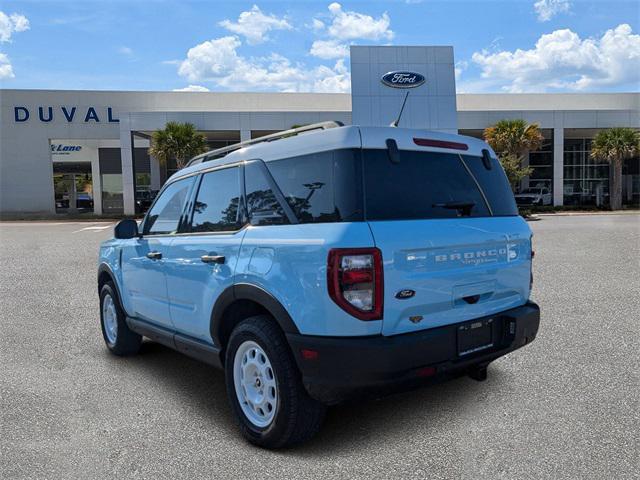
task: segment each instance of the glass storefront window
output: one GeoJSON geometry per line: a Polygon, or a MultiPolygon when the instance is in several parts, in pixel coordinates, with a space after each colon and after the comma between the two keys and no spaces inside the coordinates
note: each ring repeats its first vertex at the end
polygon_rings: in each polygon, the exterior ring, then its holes
{"type": "Polygon", "coordinates": [[[590,158],[591,139],[578,138],[565,139],[564,146],[564,205],[591,205],[602,206],[609,203],[609,165],[590,158]]]}
{"type": "Polygon", "coordinates": [[[122,174],[101,174],[102,186],[102,199],[103,213],[106,214],[112,213],[113,214],[121,214],[123,211],[123,191],[122,174]]]}
{"type": "Polygon", "coordinates": [[[553,191],[553,131],[544,129],[543,134],[545,138],[541,147],[537,150],[529,153],[529,165],[533,170],[529,178],[528,187],[543,187],[553,191]]]}
{"type": "Polygon", "coordinates": [[[91,167],[89,162],[57,162],[53,161],[53,175],[54,197],[56,213],[92,213],[94,208],[93,201],[93,188],[91,172],[91,167]]]}

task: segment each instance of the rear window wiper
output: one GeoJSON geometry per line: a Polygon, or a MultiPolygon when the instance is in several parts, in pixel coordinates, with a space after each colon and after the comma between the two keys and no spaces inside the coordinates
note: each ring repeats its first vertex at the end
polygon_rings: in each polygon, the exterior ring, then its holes
{"type": "Polygon", "coordinates": [[[436,207],[460,211],[464,216],[470,216],[472,208],[477,204],[471,201],[452,201],[450,202],[436,203],[431,206],[436,207]]]}

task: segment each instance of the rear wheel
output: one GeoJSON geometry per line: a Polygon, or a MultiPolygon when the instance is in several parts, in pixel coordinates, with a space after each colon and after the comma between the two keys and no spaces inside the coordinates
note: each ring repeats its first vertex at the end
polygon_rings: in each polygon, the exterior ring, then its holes
{"type": "Polygon", "coordinates": [[[124,312],[120,304],[116,289],[112,282],[108,282],[100,289],[100,304],[101,326],[104,340],[109,350],[113,353],[121,356],[134,354],[138,352],[142,341],[142,337],[130,329],[126,323],[124,312]]]}
{"type": "Polygon", "coordinates": [[[244,437],[252,443],[267,448],[280,448],[303,442],[313,436],[319,429],[324,417],[325,407],[310,397],[305,390],[284,334],[269,316],[261,315],[246,319],[233,330],[227,349],[225,363],[226,383],[231,406],[244,437]]]}

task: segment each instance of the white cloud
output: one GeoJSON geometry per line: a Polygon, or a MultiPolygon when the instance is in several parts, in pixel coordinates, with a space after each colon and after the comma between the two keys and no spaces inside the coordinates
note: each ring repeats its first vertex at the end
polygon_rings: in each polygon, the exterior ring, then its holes
{"type": "Polygon", "coordinates": [[[133,51],[130,47],[124,46],[123,46],[118,49],[118,51],[119,53],[126,56],[132,56],[134,52],[133,51]]]}
{"type": "Polygon", "coordinates": [[[351,11],[344,11],[339,3],[335,2],[328,6],[330,21],[328,27],[320,20],[314,17],[312,29],[316,32],[322,32],[326,30],[327,39],[314,41],[309,52],[310,55],[324,59],[346,58],[349,54],[349,43],[353,40],[391,40],[394,36],[394,32],[389,29],[390,21],[389,15],[385,12],[378,19],[362,13],[351,11]]]}
{"type": "Polygon", "coordinates": [[[241,41],[236,36],[227,36],[220,38],[206,41],[188,50],[186,59],[181,62],[178,71],[179,75],[185,77],[190,81],[198,81],[204,79],[210,79],[222,76],[233,70],[239,61],[236,49],[241,45],[241,41]]]}
{"type": "Polygon", "coordinates": [[[237,50],[241,45],[240,39],[234,35],[206,41],[188,50],[187,57],[180,64],[178,73],[192,82],[208,81],[221,88],[234,91],[287,91],[346,92],[350,86],[350,75],[341,59],[333,67],[321,66],[310,68],[303,64],[293,64],[289,59],[277,54],[259,58],[251,58],[240,55],[237,50]]]}
{"type": "Polygon", "coordinates": [[[586,91],[608,87],[620,87],[629,86],[636,90],[640,85],[640,35],[632,33],[631,27],[627,24],[622,24],[613,29],[608,30],[599,38],[582,38],[569,29],[558,30],[541,36],[536,43],[534,48],[529,50],[501,51],[494,53],[485,51],[473,53],[472,61],[482,69],[481,76],[488,87],[500,87],[503,91],[520,92],[559,90],[586,91]]]}
{"type": "Polygon", "coordinates": [[[267,33],[272,30],[291,30],[292,27],[285,18],[279,18],[272,14],[264,14],[257,5],[254,5],[251,10],[243,12],[240,14],[237,22],[233,22],[227,19],[219,22],[219,25],[232,32],[244,36],[248,44],[253,45],[262,43],[268,40],[267,33]]]}
{"type": "Polygon", "coordinates": [[[0,42],[10,42],[13,33],[25,31],[29,29],[29,20],[23,15],[15,13],[8,15],[1,11],[0,12],[0,42]]]}
{"type": "Polygon", "coordinates": [[[332,21],[328,28],[328,33],[332,38],[340,40],[352,40],[356,39],[377,40],[392,40],[394,36],[394,32],[389,29],[390,21],[389,15],[385,12],[377,19],[365,14],[352,11],[344,11],[339,3],[335,2],[330,4],[328,8],[332,17],[332,21]]]}
{"type": "Polygon", "coordinates": [[[183,88],[173,89],[174,92],[208,92],[210,91],[207,87],[199,85],[187,85],[189,86],[183,88]]]}
{"type": "Polygon", "coordinates": [[[4,79],[13,78],[15,77],[12,66],[9,59],[7,55],[3,53],[0,53],[0,80],[4,79]]]}
{"type": "Polygon", "coordinates": [[[556,15],[560,13],[565,13],[569,11],[572,3],[568,0],[539,0],[534,3],[534,9],[538,15],[538,20],[543,22],[551,20],[556,15]]]}
{"type": "Polygon", "coordinates": [[[347,45],[340,43],[337,40],[332,39],[328,40],[318,40],[314,41],[309,53],[313,56],[325,59],[343,58],[349,55],[349,49],[347,45]]]}

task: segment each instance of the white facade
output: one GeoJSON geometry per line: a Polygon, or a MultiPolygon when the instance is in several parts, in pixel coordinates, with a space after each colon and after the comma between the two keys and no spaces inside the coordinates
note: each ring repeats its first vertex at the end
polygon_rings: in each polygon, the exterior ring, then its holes
{"type": "Polygon", "coordinates": [[[457,133],[456,94],[453,47],[447,46],[419,47],[391,47],[351,46],[352,115],[354,124],[368,126],[388,125],[397,118],[406,93],[410,93],[399,126],[457,133]],[[384,74],[394,71],[405,71],[416,72],[424,76],[426,82],[416,88],[407,89],[397,88],[390,88],[380,81],[384,74]]]}
{"type": "MultiPolygon", "coordinates": [[[[562,205],[571,185],[564,179],[567,138],[590,138],[600,129],[617,126],[640,128],[640,94],[456,94],[452,47],[353,47],[352,52],[352,94],[280,93],[142,92],[23,90],[0,90],[0,214],[55,213],[54,171],[66,171],[64,163],[83,166],[83,175],[91,177],[94,213],[101,214],[105,205],[102,180],[113,183],[115,173],[104,174],[100,168],[115,163],[114,149],[119,149],[122,214],[135,213],[136,202],[133,148],[142,153],[148,145],[148,136],[169,121],[191,122],[211,140],[238,141],[297,125],[329,120],[370,125],[387,125],[397,117],[405,90],[386,87],[380,83],[380,76],[388,71],[409,70],[425,75],[425,84],[411,91],[400,125],[431,130],[454,131],[475,135],[502,118],[519,118],[538,123],[553,142],[552,180],[555,205],[562,205]],[[81,151],[65,159],[52,151],[52,144],[84,146],[81,151]]],[[[158,164],[150,158],[151,189],[158,189],[161,183],[158,164]]]]}

